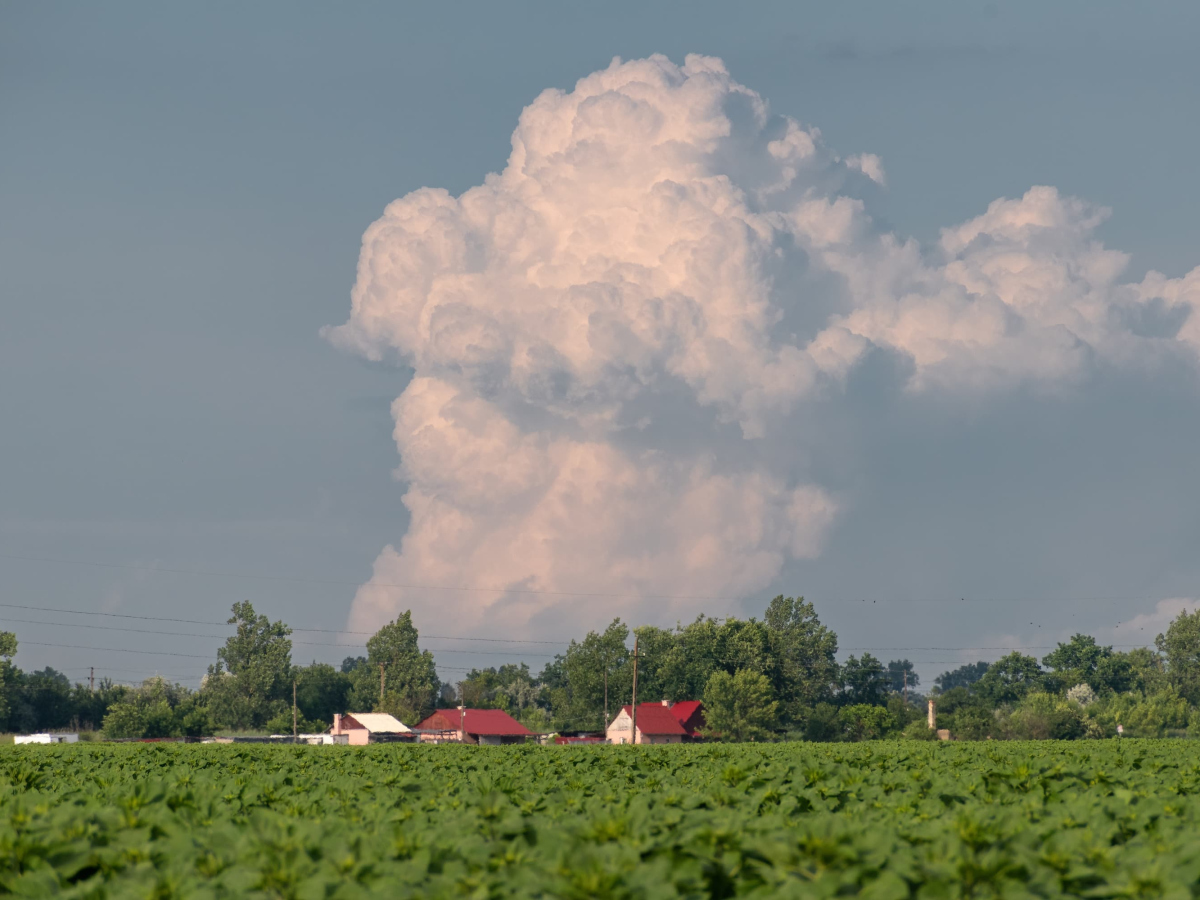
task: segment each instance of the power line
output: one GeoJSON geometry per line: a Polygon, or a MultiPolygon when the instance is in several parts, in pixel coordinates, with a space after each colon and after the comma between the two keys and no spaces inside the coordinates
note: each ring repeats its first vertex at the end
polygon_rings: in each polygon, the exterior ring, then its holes
{"type": "MultiPolygon", "coordinates": [[[[624,598],[737,602],[746,598],[737,596],[646,594],[635,591],[603,592],[559,591],[532,588],[455,586],[409,583],[379,582],[217,571],[187,569],[13,554],[0,554],[0,559],[84,566],[196,577],[215,577],[287,583],[304,583],[355,587],[479,593],[522,594],[593,598],[624,598]]],[[[899,603],[1081,602],[1117,602],[1156,599],[1145,596],[1060,597],[983,597],[969,598],[957,597],[893,598],[823,598],[821,603],[854,603],[858,604],[899,603]]],[[[191,622],[195,624],[221,624],[206,622],[191,622]]]]}
{"type": "Polygon", "coordinates": [[[0,621],[6,622],[17,622],[25,624],[34,624],[63,627],[86,628],[90,630],[108,630],[126,633],[164,635],[219,639],[226,639],[229,635],[208,635],[185,632],[150,630],[127,627],[107,626],[88,623],[62,623],[23,619],[6,616],[1,616],[0,621]]]}
{"type": "MultiPolygon", "coordinates": [[[[943,652],[1053,650],[1060,645],[1026,645],[947,647],[873,646],[859,646],[840,648],[847,652],[943,652]]],[[[44,625],[54,627],[69,627],[116,631],[124,633],[180,636],[209,639],[226,639],[229,635],[214,635],[96,625],[54,622],[4,617],[2,621],[44,625]]],[[[547,658],[557,655],[524,651],[518,652],[490,651],[487,656],[507,656],[547,658]]],[[[349,650],[364,649],[360,646],[325,642],[291,641],[292,645],[334,647],[349,650]]],[[[445,648],[432,648],[433,653],[476,654],[480,651],[445,648]]],[[[1147,646],[1146,642],[1104,645],[1112,647],[1133,648],[1147,646]]],[[[52,646],[32,641],[21,641],[26,644],[40,646],[52,646]]],[[[470,640],[450,637],[427,636],[433,638],[453,640],[470,640]]],[[[83,613],[98,615],[117,615],[104,613],[83,613]]],[[[504,639],[488,639],[507,643],[504,639]]],[[[117,651],[122,652],[146,652],[142,651],[117,651]]],[[[184,656],[188,654],[165,654],[184,656]]]]}
{"type": "Polygon", "coordinates": [[[215,577],[267,581],[359,587],[482,593],[511,593],[541,595],[587,597],[636,597],[650,599],[728,601],[737,601],[737,597],[681,595],[643,594],[630,591],[622,592],[579,592],[507,587],[446,586],[408,583],[366,582],[337,579],[323,579],[306,577],[182,569],[46,557],[0,554],[0,559],[41,562],[199,577],[215,577]]]}
{"type": "MultiPolygon", "coordinates": [[[[147,621],[157,621],[181,624],[195,624],[222,627],[233,623],[142,615],[80,610],[40,606],[0,603],[0,607],[41,612],[54,612],[64,614],[94,616],[147,621]]],[[[557,641],[466,637],[439,635],[424,635],[422,639],[455,640],[478,642],[558,645],[569,643],[569,640],[557,641]]],[[[373,636],[376,632],[368,632],[313,628],[303,628],[288,626],[292,632],[337,634],[360,636],[373,636]]],[[[37,623],[69,625],[71,623],[37,623]]],[[[229,635],[214,635],[213,637],[226,637],[229,635]]],[[[145,632],[167,634],[170,632],[145,632]]]]}
{"type": "MultiPolygon", "coordinates": [[[[116,648],[108,648],[78,645],[69,645],[30,641],[22,641],[23,644],[34,646],[88,650],[100,652],[128,653],[142,655],[152,655],[169,656],[185,658],[210,659],[212,657],[193,654],[185,654],[166,651],[162,652],[156,651],[147,651],[116,648]]],[[[479,667],[466,667],[444,666],[435,664],[436,668],[440,669],[458,671],[471,671],[479,667]]]]}
{"type": "MultiPolygon", "coordinates": [[[[0,617],[0,621],[61,627],[86,628],[92,630],[107,630],[133,634],[150,634],[224,640],[231,636],[225,635],[210,635],[187,632],[167,631],[86,624],[50,622],[39,620],[22,619],[5,616],[0,617]]],[[[339,647],[349,651],[365,649],[360,645],[356,645],[324,642],[296,641],[292,640],[291,644],[303,646],[339,647]]],[[[491,651],[489,655],[544,657],[555,656],[547,653],[491,651]]],[[[448,648],[433,648],[432,652],[463,654],[480,652],[475,650],[459,650],[448,648]]]]}
{"type": "Polygon", "coordinates": [[[53,647],[58,648],[90,650],[104,652],[130,653],[144,655],[151,655],[170,656],[186,658],[211,659],[208,655],[185,654],[168,651],[148,651],[75,645],[68,645],[30,641],[21,641],[20,643],[33,646],[53,647]]]}

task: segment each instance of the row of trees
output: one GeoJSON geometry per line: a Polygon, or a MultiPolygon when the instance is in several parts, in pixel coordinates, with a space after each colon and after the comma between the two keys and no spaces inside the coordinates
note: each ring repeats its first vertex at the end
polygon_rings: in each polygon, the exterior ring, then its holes
{"type": "Polygon", "coordinates": [[[407,612],[375,633],[367,643],[367,656],[347,658],[340,668],[318,662],[302,667],[292,664],[291,628],[256,612],[249,602],[234,604],[228,623],[237,629],[219,650],[197,692],[155,676],[138,687],[125,687],[104,679],[94,691],[51,669],[25,674],[12,662],[18,648],[15,634],[0,632],[0,731],[36,731],[69,728],[102,729],[107,737],[156,737],[211,734],[217,731],[292,732],[294,691],[300,730],[322,730],[330,725],[333,714],[352,709],[386,711],[410,722],[429,709],[440,690],[432,653],[418,649],[418,635],[407,612]],[[386,675],[381,696],[380,667],[386,675]]]}
{"type": "Polygon", "coordinates": [[[963,738],[1070,738],[1112,736],[1120,724],[1129,736],[1200,735],[1200,613],[1181,613],[1157,639],[1155,649],[1137,648],[1125,653],[1098,644],[1093,637],[1078,633],[1040,661],[1016,651],[991,664],[976,664],[945,673],[936,680],[938,725],[963,738]]]}
{"type": "MultiPolygon", "coordinates": [[[[408,611],[368,639],[365,656],[349,657],[338,667],[322,663],[293,665],[291,628],[256,612],[249,602],[234,604],[229,624],[236,626],[196,692],[154,677],[135,689],[103,681],[95,692],[52,670],[24,673],[14,663],[16,635],[0,632],[0,729],[28,731],[71,727],[101,729],[110,737],[196,735],[230,730],[291,732],[294,695],[301,731],[326,729],[335,713],[353,710],[387,711],[411,725],[440,704],[504,709],[535,731],[599,731],[631,697],[636,636],[639,700],[704,699],[710,729],[728,739],[860,740],[900,734],[929,737],[919,680],[909,660],[880,661],[868,653],[837,662],[837,635],[821,623],[811,602],[781,595],[770,602],[762,619],[700,619],[674,628],[642,627],[633,632],[619,620],[574,642],[536,674],[524,663],[472,670],[458,686],[439,682],[432,653],[422,650],[408,611]]],[[[1200,733],[1200,614],[1181,614],[1151,648],[1119,653],[1079,634],[1040,660],[1015,652],[993,663],[973,663],[939,675],[931,692],[937,699],[939,725],[962,737],[1078,737],[1113,733],[1119,721],[1129,734],[1200,733]]]]}
{"type": "MultiPolygon", "coordinates": [[[[732,739],[798,738],[821,741],[869,739],[900,735],[932,739],[919,680],[909,660],[880,661],[868,653],[837,663],[837,636],[819,621],[811,602],[780,596],[771,601],[762,619],[701,619],[676,629],[637,628],[639,699],[704,699],[710,730],[732,739]]],[[[1016,651],[993,663],[975,662],[939,675],[930,692],[937,705],[937,726],[963,738],[1070,738],[1113,735],[1120,723],[1128,736],[1200,735],[1200,613],[1181,613],[1151,647],[1122,652],[1098,644],[1094,638],[1079,633],[1040,660],[1016,651]]],[[[605,630],[576,641],[536,677],[523,665],[471,671],[463,685],[470,705],[501,707],[537,729],[598,730],[630,696],[632,675],[631,631],[616,620],[605,630]]]]}

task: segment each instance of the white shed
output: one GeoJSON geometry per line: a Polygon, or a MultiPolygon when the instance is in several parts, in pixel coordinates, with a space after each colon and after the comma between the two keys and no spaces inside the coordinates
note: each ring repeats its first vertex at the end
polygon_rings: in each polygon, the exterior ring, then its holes
{"type": "Polygon", "coordinates": [[[49,744],[72,743],[78,742],[80,736],[76,733],[36,733],[38,734],[20,735],[14,735],[14,744],[49,744]]]}

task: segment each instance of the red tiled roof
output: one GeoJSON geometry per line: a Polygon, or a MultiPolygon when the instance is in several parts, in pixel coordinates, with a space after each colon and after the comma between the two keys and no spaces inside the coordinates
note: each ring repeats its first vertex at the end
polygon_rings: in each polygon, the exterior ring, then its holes
{"type": "MultiPolygon", "coordinates": [[[[643,735],[683,735],[687,733],[670,709],[660,703],[647,702],[638,705],[637,718],[637,728],[643,735]]],[[[631,714],[631,706],[627,705],[622,708],[626,713],[631,714]]]]}
{"type": "MultiPolygon", "coordinates": [[[[534,734],[502,710],[482,709],[466,709],[465,714],[465,732],[470,735],[498,736],[513,735],[528,736],[534,734]]],[[[416,726],[414,730],[459,730],[461,712],[456,709],[439,709],[416,726]]]]}
{"type": "Polygon", "coordinates": [[[696,729],[705,726],[705,721],[701,700],[677,701],[669,708],[689,736],[694,736],[696,729]]]}

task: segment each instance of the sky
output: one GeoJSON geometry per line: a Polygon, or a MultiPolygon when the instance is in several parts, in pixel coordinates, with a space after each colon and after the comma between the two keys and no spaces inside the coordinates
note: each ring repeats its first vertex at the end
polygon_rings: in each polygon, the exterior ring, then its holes
{"type": "Polygon", "coordinates": [[[238,600],[298,628],[296,658],[337,662],[387,617],[409,607],[448,682],[469,666],[525,659],[536,669],[566,641],[619,616],[635,625],[762,612],[770,596],[804,594],[849,652],[913,660],[925,684],[944,669],[1020,646],[1039,656],[1078,629],[1120,646],[1144,645],[1200,592],[1199,342],[1200,180],[1195,4],[851,3],[809,9],[797,4],[523,5],[387,6],[2,4],[0,16],[0,627],[18,632],[20,666],[132,681],[157,671],[196,685],[238,600]]]}

